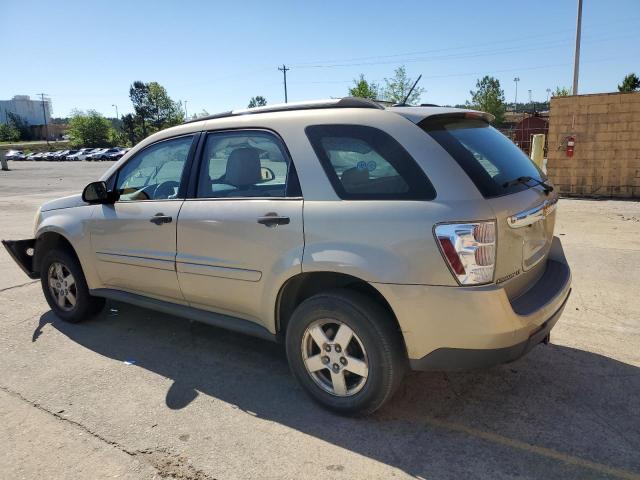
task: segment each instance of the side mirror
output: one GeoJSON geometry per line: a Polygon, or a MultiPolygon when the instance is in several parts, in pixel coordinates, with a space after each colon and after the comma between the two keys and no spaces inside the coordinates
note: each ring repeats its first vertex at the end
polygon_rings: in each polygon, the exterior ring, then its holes
{"type": "Polygon", "coordinates": [[[111,196],[107,190],[106,182],[102,181],[94,182],[87,185],[83,191],[82,196],[83,201],[92,204],[106,204],[113,203],[112,194],[111,196]]]}

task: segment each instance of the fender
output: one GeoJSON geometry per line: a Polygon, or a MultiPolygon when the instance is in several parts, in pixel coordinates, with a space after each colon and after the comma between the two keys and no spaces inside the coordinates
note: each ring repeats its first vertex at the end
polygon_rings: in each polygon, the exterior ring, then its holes
{"type": "Polygon", "coordinates": [[[93,265],[89,232],[87,226],[87,222],[93,215],[95,211],[95,206],[84,204],[82,206],[43,211],[40,213],[40,221],[36,228],[35,235],[37,252],[38,240],[47,233],[55,233],[67,240],[74,250],[79,260],[89,288],[100,288],[100,283],[98,277],[93,265]]]}

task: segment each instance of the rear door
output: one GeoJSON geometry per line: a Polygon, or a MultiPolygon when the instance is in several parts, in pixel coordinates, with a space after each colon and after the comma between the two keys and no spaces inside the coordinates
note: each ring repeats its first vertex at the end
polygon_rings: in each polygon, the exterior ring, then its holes
{"type": "Polygon", "coordinates": [[[286,278],[300,272],[304,242],[303,229],[303,202],[294,166],[280,138],[271,132],[260,130],[239,130],[209,133],[203,145],[195,196],[185,201],[178,218],[176,267],[181,288],[185,298],[192,306],[238,317],[259,323],[265,323],[265,312],[272,310],[277,290],[286,278]]]}
{"type": "Polygon", "coordinates": [[[96,259],[96,267],[102,283],[105,287],[137,293],[170,301],[183,300],[178,283],[175,267],[177,218],[184,198],[186,168],[194,139],[193,134],[155,143],[139,152],[119,169],[114,185],[121,198],[112,205],[99,205],[90,222],[91,245],[96,259]]]}
{"type": "Polygon", "coordinates": [[[494,211],[497,223],[497,249],[495,282],[503,284],[510,298],[516,296],[537,280],[542,274],[553,236],[557,193],[540,186],[540,182],[548,183],[546,177],[528,157],[510,140],[482,119],[463,114],[429,116],[418,125],[429,134],[450,154],[471,179],[494,211]]]}

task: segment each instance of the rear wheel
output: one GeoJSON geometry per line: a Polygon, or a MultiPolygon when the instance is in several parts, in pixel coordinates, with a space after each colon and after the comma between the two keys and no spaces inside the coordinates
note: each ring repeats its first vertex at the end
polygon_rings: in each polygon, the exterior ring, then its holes
{"type": "Polygon", "coordinates": [[[105,302],[103,298],[95,297],[89,294],[89,290],[83,273],[79,263],[75,257],[66,251],[54,249],[44,255],[41,266],[41,282],[44,295],[49,305],[56,315],[67,322],[76,323],[93,316],[103,308],[105,302]]]}
{"type": "Polygon", "coordinates": [[[298,306],[288,324],[286,342],[288,360],[295,377],[313,399],[322,405],[340,413],[366,415],[380,408],[392,395],[400,383],[406,369],[406,357],[400,333],[394,321],[383,308],[363,295],[354,292],[337,290],[311,297],[298,306]]]}

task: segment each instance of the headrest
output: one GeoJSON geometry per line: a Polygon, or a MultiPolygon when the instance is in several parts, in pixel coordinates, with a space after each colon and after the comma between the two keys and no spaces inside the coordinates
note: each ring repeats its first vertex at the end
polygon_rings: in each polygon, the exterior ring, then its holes
{"type": "Polygon", "coordinates": [[[244,187],[256,184],[261,181],[261,168],[259,154],[258,150],[251,148],[238,148],[232,152],[228,159],[226,168],[225,179],[226,183],[239,187],[244,187]]]}

